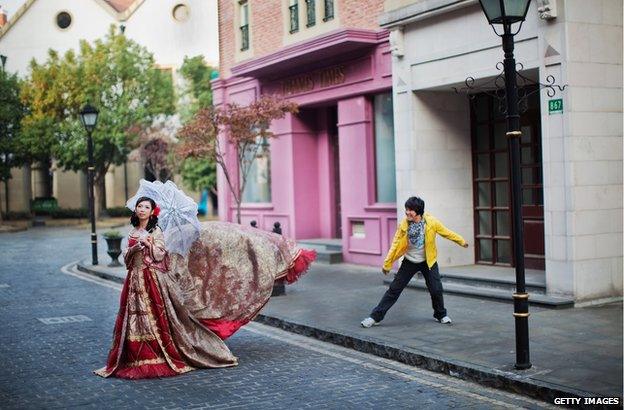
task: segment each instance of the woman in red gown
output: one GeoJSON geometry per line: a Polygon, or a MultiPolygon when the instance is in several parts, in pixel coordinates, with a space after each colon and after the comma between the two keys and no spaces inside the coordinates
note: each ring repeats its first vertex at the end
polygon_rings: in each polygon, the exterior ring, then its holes
{"type": "Polygon", "coordinates": [[[282,278],[291,284],[306,270],[315,257],[315,251],[297,249],[294,242],[275,234],[234,224],[218,222],[202,223],[200,238],[194,242],[188,255],[169,254],[165,248],[164,235],[157,223],[159,210],[151,197],[138,198],[131,220],[134,229],[130,232],[124,258],[128,273],[121,293],[119,310],[114,328],[112,344],[105,367],[94,371],[100,376],[133,379],[174,376],[198,368],[214,368],[238,365],[237,359],[223,341],[253,318],[268,301],[275,280],[282,278]]]}

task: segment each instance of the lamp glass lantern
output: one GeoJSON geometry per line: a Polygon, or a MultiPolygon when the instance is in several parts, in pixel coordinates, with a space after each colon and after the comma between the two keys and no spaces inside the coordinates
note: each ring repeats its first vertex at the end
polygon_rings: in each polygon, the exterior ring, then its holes
{"type": "Polygon", "coordinates": [[[89,104],[88,104],[83,107],[80,113],[80,118],[83,125],[88,132],[92,132],[96,126],[99,112],[96,108],[89,104]]]}
{"type": "Polygon", "coordinates": [[[502,24],[509,25],[518,22],[524,21],[526,17],[530,3],[530,0],[479,0],[482,8],[490,24],[502,24]]]}

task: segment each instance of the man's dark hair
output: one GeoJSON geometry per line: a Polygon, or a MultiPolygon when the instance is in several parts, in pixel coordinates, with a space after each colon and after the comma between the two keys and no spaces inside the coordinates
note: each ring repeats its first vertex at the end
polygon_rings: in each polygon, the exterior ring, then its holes
{"type": "Polygon", "coordinates": [[[405,208],[414,211],[417,215],[421,215],[421,217],[424,213],[425,207],[425,201],[418,197],[410,197],[405,203],[405,208]]]}

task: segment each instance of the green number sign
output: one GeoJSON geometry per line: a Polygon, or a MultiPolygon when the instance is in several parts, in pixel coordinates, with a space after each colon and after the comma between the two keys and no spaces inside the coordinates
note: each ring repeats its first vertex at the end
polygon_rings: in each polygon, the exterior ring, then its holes
{"type": "Polygon", "coordinates": [[[549,113],[550,114],[562,113],[563,111],[563,103],[562,99],[554,99],[548,101],[549,113]]]}

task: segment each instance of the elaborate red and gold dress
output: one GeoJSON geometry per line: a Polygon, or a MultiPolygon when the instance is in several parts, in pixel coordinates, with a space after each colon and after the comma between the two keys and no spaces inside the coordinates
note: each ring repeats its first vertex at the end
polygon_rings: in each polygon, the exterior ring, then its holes
{"type": "MultiPolygon", "coordinates": [[[[126,252],[124,258],[128,271],[121,294],[119,310],[114,328],[112,344],[105,367],[94,372],[101,376],[134,379],[173,376],[198,368],[217,368],[237,365],[237,360],[223,341],[252,319],[268,301],[275,280],[283,278],[291,284],[306,270],[315,257],[315,252],[297,248],[294,242],[272,233],[235,224],[220,222],[207,222],[202,224],[200,236],[186,257],[175,254],[169,255],[165,248],[163,232],[157,226],[149,235],[149,246],[134,253],[126,252]]],[[[132,230],[128,238],[129,248],[138,243],[139,230],[132,230]]]]}

